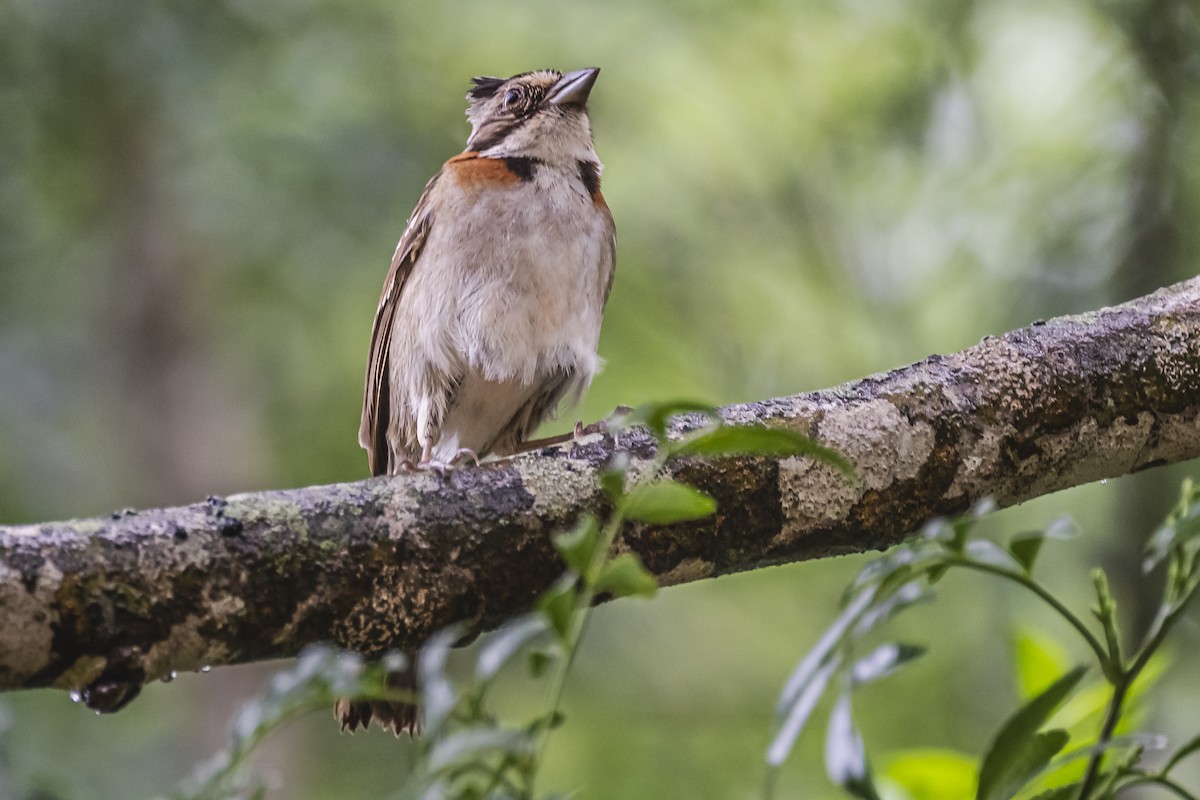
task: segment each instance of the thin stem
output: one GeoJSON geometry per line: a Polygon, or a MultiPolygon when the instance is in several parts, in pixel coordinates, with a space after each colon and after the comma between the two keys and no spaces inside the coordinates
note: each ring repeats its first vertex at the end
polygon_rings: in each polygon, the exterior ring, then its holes
{"type": "MultiPolygon", "coordinates": [[[[572,625],[566,646],[566,657],[557,663],[548,694],[550,701],[549,717],[552,721],[558,714],[565,691],[566,679],[577,654],[592,613],[596,593],[594,585],[585,577],[581,577],[582,585],[577,595],[572,618],[572,625]]],[[[605,561],[610,558],[611,551],[620,535],[624,520],[623,504],[618,501],[612,515],[603,529],[586,571],[587,575],[596,575],[605,561]]],[[[675,451],[667,442],[660,442],[655,460],[639,480],[652,481],[658,476],[675,451]]],[[[548,742],[551,725],[547,725],[541,732],[533,755],[531,773],[536,779],[548,742]]]]}
{"type": "Polygon", "coordinates": [[[1111,738],[1120,719],[1122,708],[1132,681],[1132,670],[1121,675],[1121,679],[1113,684],[1113,694],[1109,701],[1104,720],[1097,742],[1099,746],[1090,759],[1077,798],[1081,800],[1087,799],[1098,777],[1105,753],[1104,747],[1111,738]]]}
{"type": "Polygon", "coordinates": [[[1119,661],[1119,654],[1107,652],[1104,645],[1084,624],[1081,620],[1043,587],[1025,576],[997,566],[956,557],[950,560],[955,564],[1006,578],[1032,591],[1071,624],[1092,649],[1100,663],[1103,672],[1113,686],[1113,694],[1109,701],[1103,725],[1098,740],[1100,747],[1090,759],[1077,797],[1082,800],[1088,797],[1098,778],[1104,755],[1103,745],[1111,739],[1120,718],[1123,705],[1132,682],[1148,661],[1150,655],[1160,642],[1173,619],[1171,614],[1156,619],[1154,634],[1127,671],[1119,661]]]}
{"type": "Polygon", "coordinates": [[[1121,789],[1147,784],[1158,786],[1171,792],[1183,800],[1200,800],[1196,795],[1165,775],[1149,774],[1139,774],[1132,780],[1122,786],[1121,789]]]}
{"type": "MultiPolygon", "coordinates": [[[[548,693],[550,700],[549,718],[552,722],[559,712],[565,691],[566,679],[576,657],[591,614],[595,593],[594,588],[584,580],[576,598],[575,610],[572,615],[572,625],[566,646],[566,656],[557,663],[548,693]]],[[[619,507],[604,529],[595,552],[606,558],[621,527],[623,516],[619,507]]],[[[533,760],[534,766],[532,772],[536,776],[546,748],[552,725],[548,723],[540,732],[533,760]]],[[[588,565],[588,573],[595,573],[595,563],[588,565]]]]}
{"type": "MultiPolygon", "coordinates": [[[[1105,720],[1097,742],[1103,746],[1111,738],[1119,719],[1123,703],[1130,688],[1159,647],[1193,596],[1194,591],[1186,595],[1183,599],[1172,611],[1157,614],[1146,636],[1146,640],[1128,669],[1121,672],[1118,680],[1113,682],[1113,694],[1107,710],[1105,720]]],[[[1100,750],[1090,759],[1078,798],[1082,800],[1086,798],[1098,775],[1103,759],[1103,751],[1100,750]]]]}
{"type": "Polygon", "coordinates": [[[490,781],[483,791],[482,797],[487,798],[491,796],[492,792],[502,784],[506,782],[504,777],[505,773],[516,761],[515,756],[510,753],[504,756],[498,763],[496,767],[492,772],[490,781]]]}
{"type": "Polygon", "coordinates": [[[774,800],[780,771],[780,767],[769,768],[764,778],[762,796],[763,800],[774,800]]]}
{"type": "MultiPolygon", "coordinates": [[[[1030,590],[1049,605],[1077,631],[1093,651],[1106,675],[1110,661],[1110,657],[1103,644],[1072,611],[1066,607],[1045,588],[1025,576],[994,565],[968,560],[956,556],[949,559],[949,563],[973,569],[1006,578],[1030,590]]],[[[1116,667],[1120,669],[1119,663],[1116,667]]]]}

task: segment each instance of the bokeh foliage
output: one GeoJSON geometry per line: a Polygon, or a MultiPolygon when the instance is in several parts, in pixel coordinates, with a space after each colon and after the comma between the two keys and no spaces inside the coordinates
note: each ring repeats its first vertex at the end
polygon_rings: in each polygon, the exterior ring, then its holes
{"type": "MultiPolygon", "coordinates": [[[[685,396],[723,403],[818,388],[974,342],[1039,317],[1091,309],[1194,274],[1200,252],[1200,46],[1193,0],[940,0],[783,2],[387,3],[376,0],[0,0],[0,520],[20,522],[195,500],[216,493],[354,479],[366,472],[355,438],[367,335],[386,264],[424,181],[464,142],[467,78],[539,67],[602,66],[591,110],[619,235],[618,272],[600,347],[609,364],[577,415],[595,419],[616,404],[685,396]]],[[[756,786],[774,695],[791,665],[829,616],[853,560],[784,568],[664,592],[650,604],[615,604],[598,614],[566,697],[571,720],[549,752],[553,784],[584,787],[582,797],[742,796],[756,786]]],[[[113,718],[93,718],[55,692],[4,697],[0,796],[38,786],[51,798],[129,798],[164,790],[215,747],[235,706],[264,676],[253,666],[180,677],[113,718]]],[[[999,589],[964,585],[933,628],[946,642],[895,682],[924,705],[914,732],[911,711],[882,703],[866,726],[874,742],[979,748],[1015,692],[998,654],[1024,607],[999,589]]],[[[259,756],[282,775],[278,798],[381,797],[404,763],[405,747],[381,736],[341,738],[325,719],[302,723],[259,756]]],[[[1074,512],[1087,527],[1140,541],[1174,493],[1178,474],[1160,471],[1055,497],[997,517],[998,525],[1074,512]]],[[[816,752],[801,755],[786,785],[823,791],[816,752]]],[[[1198,708],[1192,689],[1181,679],[1176,715],[1198,708]]],[[[1118,586],[1125,556],[1107,556],[1118,586]]],[[[1096,539],[1102,554],[1130,552],[1096,539]]]]}

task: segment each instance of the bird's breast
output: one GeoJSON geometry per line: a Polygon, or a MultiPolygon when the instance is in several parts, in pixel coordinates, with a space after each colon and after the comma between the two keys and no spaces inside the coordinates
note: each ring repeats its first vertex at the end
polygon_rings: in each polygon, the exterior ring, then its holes
{"type": "Polygon", "coordinates": [[[599,367],[596,351],[605,296],[612,269],[611,234],[605,213],[575,170],[562,169],[522,158],[478,158],[465,154],[447,163],[450,180],[438,184],[444,194],[423,258],[413,277],[440,275],[440,285],[456,287],[454,293],[442,296],[452,348],[464,354],[469,364],[490,380],[517,378],[528,383],[551,370],[564,369],[590,375],[599,367]]]}

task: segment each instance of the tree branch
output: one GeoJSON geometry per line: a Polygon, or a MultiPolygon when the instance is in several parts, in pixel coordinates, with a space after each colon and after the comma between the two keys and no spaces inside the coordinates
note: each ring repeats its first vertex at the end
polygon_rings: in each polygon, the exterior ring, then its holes
{"type": "MultiPolygon", "coordinates": [[[[596,476],[618,450],[638,467],[654,454],[654,438],[636,429],[618,437],[601,436],[472,469],[233,496],[179,508],[121,512],[101,518],[0,529],[0,689],[52,686],[84,692],[91,706],[110,711],[126,703],[143,683],[179,670],[295,655],[307,642],[328,641],[372,655],[394,647],[414,649],[432,632],[455,621],[477,633],[522,612],[562,571],[548,538],[587,512],[603,514],[607,505],[596,476]]],[[[728,407],[721,414],[730,423],[764,422],[810,434],[854,462],[862,481],[850,484],[831,467],[802,458],[744,457],[680,462],[675,476],[712,494],[720,504],[715,517],[675,526],[631,525],[622,540],[667,585],[756,567],[889,546],[933,516],[959,513],[986,496],[1005,506],[1074,485],[1200,456],[1200,279],[1193,279],[1116,308],[1032,325],[967,349],[824,391],[728,407]]],[[[673,422],[673,436],[702,424],[699,418],[681,417],[673,422]]]]}

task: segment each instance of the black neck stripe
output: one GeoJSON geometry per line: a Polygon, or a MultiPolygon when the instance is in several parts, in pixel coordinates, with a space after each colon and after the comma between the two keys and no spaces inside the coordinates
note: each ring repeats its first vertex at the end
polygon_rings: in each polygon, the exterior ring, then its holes
{"type": "Polygon", "coordinates": [[[589,195],[594,197],[600,188],[600,175],[599,166],[596,162],[587,160],[581,160],[577,163],[580,176],[589,195]]]}
{"type": "Polygon", "coordinates": [[[535,169],[541,162],[537,159],[529,157],[503,157],[503,161],[508,169],[522,182],[527,182],[533,179],[535,169]]]}

